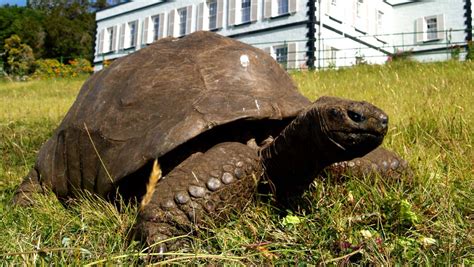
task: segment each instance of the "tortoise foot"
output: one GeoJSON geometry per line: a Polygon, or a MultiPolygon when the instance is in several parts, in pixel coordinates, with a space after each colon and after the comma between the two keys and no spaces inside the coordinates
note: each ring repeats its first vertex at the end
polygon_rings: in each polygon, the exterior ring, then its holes
{"type": "Polygon", "coordinates": [[[159,181],[152,192],[146,194],[152,194],[150,202],[141,208],[136,228],[139,238],[150,247],[157,247],[153,251],[162,252],[181,247],[183,238],[172,239],[176,237],[192,233],[201,226],[206,226],[210,221],[217,223],[227,220],[232,212],[240,212],[253,197],[261,171],[257,151],[246,145],[239,143],[223,143],[215,146],[204,153],[194,153],[159,181]]]}
{"type": "Polygon", "coordinates": [[[331,165],[324,169],[322,176],[338,179],[342,179],[348,176],[356,176],[358,177],[378,175],[387,179],[397,179],[404,175],[410,173],[410,169],[406,160],[402,159],[399,155],[382,147],[378,147],[364,156],[363,157],[355,158],[349,161],[338,162],[331,165]]]}
{"type": "Polygon", "coordinates": [[[30,206],[34,205],[35,201],[35,194],[44,194],[45,190],[44,189],[39,182],[37,169],[32,168],[28,174],[24,179],[18,188],[15,193],[12,201],[13,205],[27,207],[25,206],[30,206]]]}

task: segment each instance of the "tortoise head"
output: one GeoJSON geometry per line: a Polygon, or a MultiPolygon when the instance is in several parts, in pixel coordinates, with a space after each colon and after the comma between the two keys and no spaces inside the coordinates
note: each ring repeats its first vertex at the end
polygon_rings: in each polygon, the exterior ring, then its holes
{"type": "Polygon", "coordinates": [[[364,155],[372,150],[381,144],[388,128],[388,117],[382,110],[367,102],[349,100],[333,97],[320,97],[309,109],[307,115],[320,124],[315,127],[311,127],[316,131],[317,138],[328,145],[335,148],[327,151],[334,151],[340,160],[344,160],[364,155]]]}

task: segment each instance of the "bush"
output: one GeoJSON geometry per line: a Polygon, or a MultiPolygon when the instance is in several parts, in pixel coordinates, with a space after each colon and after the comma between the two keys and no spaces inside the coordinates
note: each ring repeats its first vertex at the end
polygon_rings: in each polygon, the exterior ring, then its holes
{"type": "Polygon", "coordinates": [[[408,61],[412,60],[411,55],[412,57],[412,50],[405,50],[405,51],[397,49],[387,60],[387,62],[404,61],[408,61]]]}
{"type": "Polygon", "coordinates": [[[466,58],[464,59],[469,60],[474,60],[474,45],[473,41],[469,41],[467,45],[467,51],[466,58]]]}
{"type": "Polygon", "coordinates": [[[91,73],[93,70],[89,61],[85,59],[74,59],[68,62],[70,64],[64,64],[55,59],[40,59],[35,62],[36,69],[34,73],[34,77],[41,79],[49,78],[70,77],[77,77],[78,75],[91,73]]]}
{"type": "Polygon", "coordinates": [[[12,35],[11,37],[6,39],[4,47],[5,51],[4,56],[6,60],[4,63],[5,70],[9,75],[21,77],[25,76],[31,73],[34,60],[33,50],[28,45],[21,43],[21,38],[17,35],[12,35]]]}

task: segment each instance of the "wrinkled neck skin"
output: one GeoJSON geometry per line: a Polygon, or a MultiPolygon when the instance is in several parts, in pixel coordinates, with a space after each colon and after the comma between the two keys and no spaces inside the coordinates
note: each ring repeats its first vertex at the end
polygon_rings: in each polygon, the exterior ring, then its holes
{"type": "Polygon", "coordinates": [[[323,119],[318,113],[317,109],[313,109],[301,114],[287,126],[273,142],[261,150],[261,155],[263,167],[265,171],[265,176],[270,182],[278,200],[301,195],[309,186],[317,174],[327,166],[335,162],[341,161],[344,153],[341,149],[328,138],[328,134],[324,129],[322,121],[323,119]]]}

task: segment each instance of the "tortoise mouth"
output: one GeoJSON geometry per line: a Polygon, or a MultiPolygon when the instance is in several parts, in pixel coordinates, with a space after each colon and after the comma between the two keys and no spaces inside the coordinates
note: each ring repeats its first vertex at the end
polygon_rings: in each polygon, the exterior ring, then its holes
{"type": "Polygon", "coordinates": [[[339,131],[337,130],[332,132],[333,139],[345,148],[354,149],[367,148],[367,149],[375,147],[381,144],[384,138],[385,134],[375,131],[358,130],[354,131],[339,131]]]}

